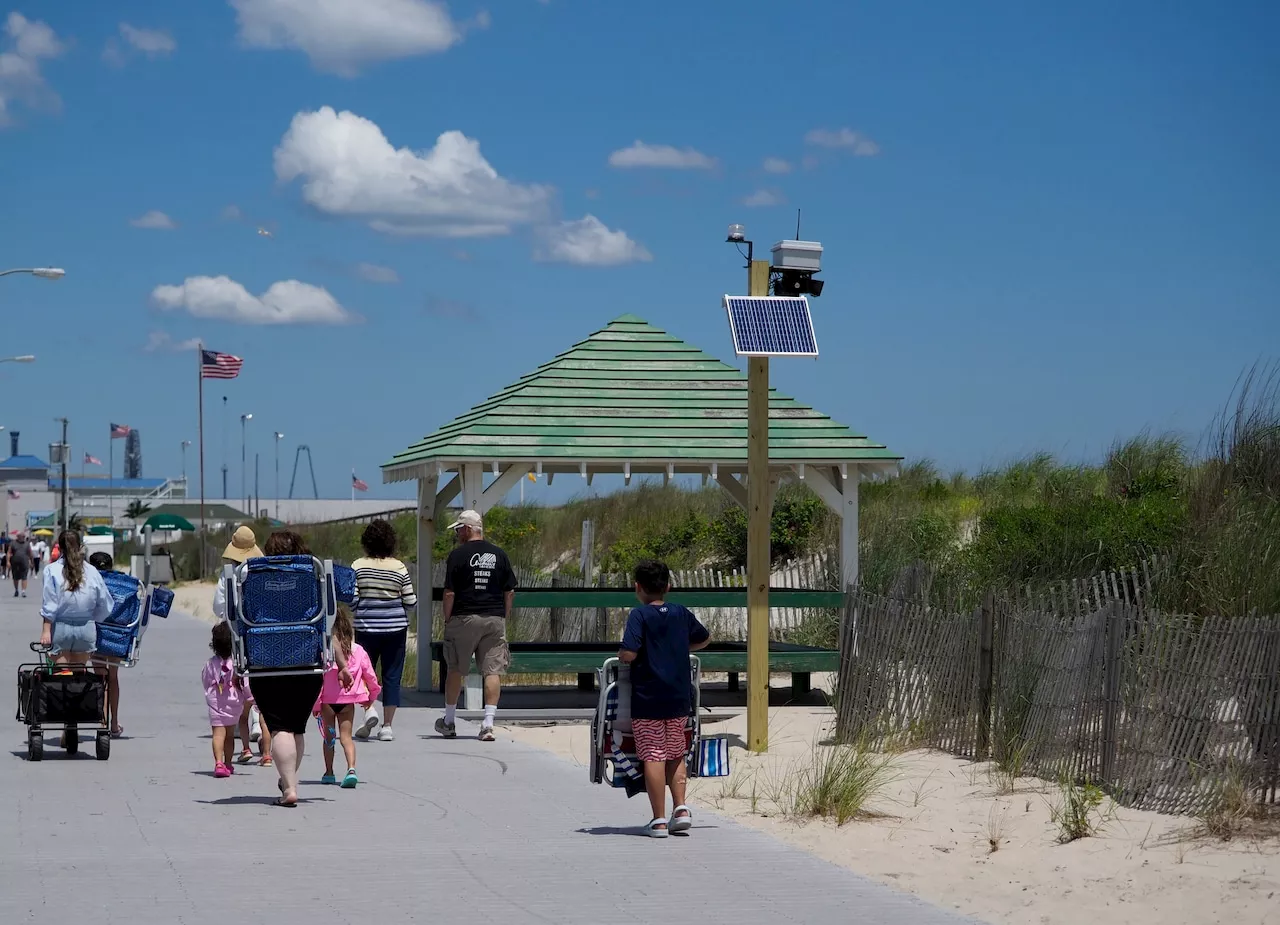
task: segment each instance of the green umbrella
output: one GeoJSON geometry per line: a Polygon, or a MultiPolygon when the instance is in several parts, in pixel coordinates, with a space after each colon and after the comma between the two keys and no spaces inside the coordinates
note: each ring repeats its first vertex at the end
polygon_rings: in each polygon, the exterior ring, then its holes
{"type": "Polygon", "coordinates": [[[191,522],[184,518],[175,514],[165,513],[160,513],[154,515],[144,522],[144,527],[150,527],[155,531],[177,531],[195,532],[195,527],[191,522]]]}

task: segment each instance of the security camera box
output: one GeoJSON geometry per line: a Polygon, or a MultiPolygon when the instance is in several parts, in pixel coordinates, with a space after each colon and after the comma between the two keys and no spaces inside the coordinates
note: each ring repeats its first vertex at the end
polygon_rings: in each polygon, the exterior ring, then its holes
{"type": "Polygon", "coordinates": [[[780,241],[772,247],[772,267],[776,269],[785,269],[809,272],[819,272],[821,268],[822,245],[816,241],[780,241]]]}

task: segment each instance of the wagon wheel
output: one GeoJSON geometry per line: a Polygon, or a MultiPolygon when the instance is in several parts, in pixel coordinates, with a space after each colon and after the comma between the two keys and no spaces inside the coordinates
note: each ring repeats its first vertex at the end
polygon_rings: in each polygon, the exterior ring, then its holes
{"type": "Polygon", "coordinates": [[[65,747],[66,753],[70,756],[78,755],[79,747],[79,736],[78,729],[74,726],[68,726],[65,730],[64,734],[65,738],[65,747]]]}
{"type": "Polygon", "coordinates": [[[95,751],[97,760],[102,761],[108,760],[110,756],[111,741],[109,732],[105,731],[100,731],[96,734],[95,751]]]}
{"type": "Polygon", "coordinates": [[[41,761],[43,757],[43,734],[39,727],[34,727],[28,731],[28,761],[41,761]]]}

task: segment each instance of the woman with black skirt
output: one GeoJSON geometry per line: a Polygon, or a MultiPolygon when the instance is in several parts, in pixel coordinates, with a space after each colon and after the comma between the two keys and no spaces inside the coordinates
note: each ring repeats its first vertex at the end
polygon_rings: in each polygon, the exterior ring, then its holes
{"type": "MultiPolygon", "coordinates": [[[[250,689],[263,719],[272,734],[270,748],[274,765],[278,773],[280,796],[276,802],[279,806],[292,807],[298,803],[297,787],[299,772],[304,753],[305,734],[322,687],[323,677],[321,673],[260,677],[250,677],[250,689]]],[[[265,556],[309,555],[310,551],[300,535],[291,531],[280,531],[272,534],[264,545],[265,556]]],[[[340,677],[344,688],[349,688],[353,682],[340,647],[334,647],[334,656],[340,670],[340,677]]]]}

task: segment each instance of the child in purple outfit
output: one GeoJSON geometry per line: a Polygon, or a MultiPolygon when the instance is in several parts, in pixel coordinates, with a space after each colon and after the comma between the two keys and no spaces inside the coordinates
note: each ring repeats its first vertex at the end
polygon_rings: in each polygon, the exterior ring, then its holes
{"type": "Polygon", "coordinates": [[[213,627],[210,647],[214,653],[203,668],[202,678],[212,735],[212,749],[215,762],[214,773],[215,778],[226,778],[233,774],[232,758],[234,753],[236,728],[244,711],[248,689],[242,678],[235,673],[232,661],[232,638],[229,624],[221,622],[213,627]]]}

